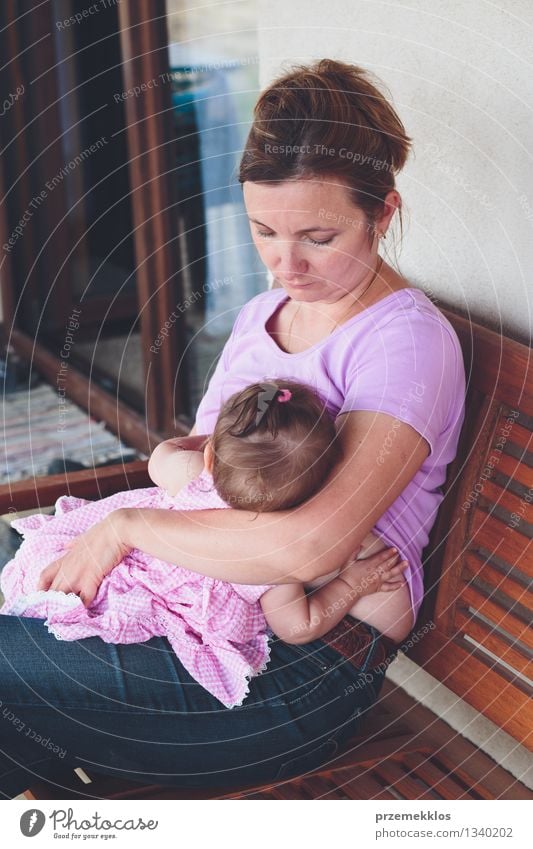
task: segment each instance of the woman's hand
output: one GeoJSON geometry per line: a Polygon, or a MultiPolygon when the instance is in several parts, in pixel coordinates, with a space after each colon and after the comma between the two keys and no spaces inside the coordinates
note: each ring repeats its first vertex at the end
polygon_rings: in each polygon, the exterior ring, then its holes
{"type": "Polygon", "coordinates": [[[47,566],[40,575],[38,590],[53,590],[79,595],[82,602],[87,607],[91,604],[103,579],[124,557],[132,548],[123,542],[120,535],[120,526],[121,510],[116,510],[73,540],[68,543],[66,553],[61,557],[47,566]]]}

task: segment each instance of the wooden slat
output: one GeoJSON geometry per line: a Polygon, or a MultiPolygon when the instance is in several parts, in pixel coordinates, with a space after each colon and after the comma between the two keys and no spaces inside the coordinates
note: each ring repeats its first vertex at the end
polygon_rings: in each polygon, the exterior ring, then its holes
{"type": "Polygon", "coordinates": [[[148,474],[148,461],[140,460],[124,464],[118,464],[62,474],[34,478],[0,486],[0,514],[33,509],[38,509],[52,505],[62,495],[66,494],[82,498],[95,499],[105,497],[123,490],[154,486],[148,474]]]}
{"type": "Polygon", "coordinates": [[[416,751],[405,755],[404,760],[405,765],[428,784],[433,787],[440,797],[447,800],[457,800],[465,798],[473,798],[468,791],[460,782],[455,779],[453,771],[445,772],[432,761],[431,757],[425,757],[416,751]]]}
{"type": "Polygon", "coordinates": [[[419,783],[403,769],[401,765],[391,758],[390,760],[378,763],[374,767],[374,773],[379,775],[387,785],[392,787],[405,799],[433,799],[438,800],[440,797],[434,792],[419,783]]]}
{"type": "Polygon", "coordinates": [[[493,761],[489,763],[484,774],[480,771],[474,778],[472,774],[471,763],[472,757],[460,759],[454,764],[448,757],[446,751],[440,750],[436,757],[432,757],[432,763],[437,760],[445,774],[453,774],[457,780],[462,780],[468,788],[468,798],[489,800],[497,798],[524,798],[519,796],[508,795],[512,792],[514,778],[507,773],[507,783],[495,788],[490,786],[494,781],[495,776],[499,776],[500,767],[493,761]]]}
{"type": "Polygon", "coordinates": [[[511,528],[496,518],[476,509],[472,518],[469,542],[469,547],[482,547],[495,554],[512,566],[516,564],[528,577],[533,577],[533,561],[531,540],[520,533],[518,529],[511,528]]]}
{"type": "Polygon", "coordinates": [[[533,677],[533,662],[520,649],[509,645],[496,630],[459,607],[457,607],[455,613],[455,622],[459,630],[467,634],[518,672],[530,679],[533,677]]]}
{"type": "Polygon", "coordinates": [[[521,583],[511,569],[507,572],[502,571],[488,561],[469,550],[464,555],[462,576],[466,581],[477,578],[506,594],[512,600],[526,606],[531,605],[532,598],[531,594],[532,586],[526,587],[521,583]]]}
{"type": "Polygon", "coordinates": [[[444,309],[445,314],[458,334],[464,353],[470,385],[482,392],[489,398],[493,397],[514,410],[518,409],[528,416],[533,416],[533,359],[527,346],[522,344],[444,309]]]}
{"type": "Polygon", "coordinates": [[[310,799],[331,799],[335,798],[335,786],[329,782],[321,775],[310,775],[302,779],[301,786],[308,792],[310,799]]]}
{"type": "MultiPolygon", "coordinates": [[[[516,513],[521,521],[533,526],[533,490],[530,496],[529,502],[526,497],[522,498],[508,489],[504,488],[489,480],[484,483],[482,497],[480,500],[480,507],[482,501],[486,501],[490,505],[494,505],[504,510],[510,514],[516,513]]],[[[491,508],[485,506],[482,508],[489,512],[491,508]]],[[[533,472],[531,478],[531,487],[533,487],[533,472]]]]}
{"type": "Polygon", "coordinates": [[[302,799],[302,793],[300,787],[300,782],[287,782],[272,786],[269,789],[269,795],[276,799],[291,800],[295,800],[302,799]]]}
{"type": "Polygon", "coordinates": [[[352,778],[342,777],[336,773],[334,777],[339,783],[340,788],[350,799],[377,800],[394,800],[395,796],[380,783],[369,771],[366,771],[352,778]]]}
{"type": "Polygon", "coordinates": [[[343,769],[350,769],[359,765],[370,766],[404,751],[419,750],[422,743],[413,740],[412,732],[395,736],[383,740],[377,739],[372,742],[367,743],[357,738],[357,744],[354,748],[349,747],[345,754],[341,754],[329,762],[327,767],[324,771],[331,772],[343,769]]]}
{"type": "Polygon", "coordinates": [[[512,610],[506,610],[502,605],[498,604],[494,596],[488,598],[478,589],[471,585],[466,585],[460,593],[460,600],[464,605],[472,607],[492,622],[497,624],[511,635],[526,644],[529,648],[533,648],[533,633],[530,622],[525,622],[512,610]]]}
{"type": "Polygon", "coordinates": [[[529,487],[532,485],[532,471],[530,467],[516,458],[509,454],[503,452],[498,455],[499,459],[496,468],[498,472],[513,480],[515,480],[524,486],[529,487]]]}
{"type": "Polygon", "coordinates": [[[533,435],[532,431],[516,422],[511,427],[507,441],[510,442],[519,447],[525,452],[533,453],[533,435]]]}

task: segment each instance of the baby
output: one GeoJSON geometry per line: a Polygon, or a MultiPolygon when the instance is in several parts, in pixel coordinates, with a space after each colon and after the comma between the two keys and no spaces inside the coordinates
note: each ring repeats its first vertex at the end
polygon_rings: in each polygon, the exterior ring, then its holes
{"type": "MultiPolygon", "coordinates": [[[[86,608],[76,594],[37,589],[42,570],[61,556],[71,541],[116,508],[136,506],[181,510],[231,508],[257,511],[290,509],[316,493],[341,455],[334,423],[320,399],[305,385],[285,381],[281,387],[274,382],[255,384],[231,396],[221,408],[212,436],[193,440],[202,450],[180,450],[191,438],[166,441],[156,448],[149,461],[149,474],[158,486],[122,492],[95,502],[67,496],[57,499],[55,515],[37,514],[11,522],[25,537],[20,549],[0,574],[5,601],[0,613],[41,618],[56,638],[70,641],[96,635],[113,644],[143,642],[155,636],[165,636],[191,676],[228,707],[241,704],[247,693],[249,678],[267,668],[272,631],[287,642],[310,642],[333,628],[360,596],[381,590],[391,590],[400,585],[402,567],[391,559],[377,569],[359,560],[317,582],[308,595],[302,585],[254,586],[230,583],[202,576],[133,548],[103,580],[93,601],[86,608]]],[[[364,540],[366,552],[381,542],[371,534],[364,540]]]]}
{"type": "MultiPolygon", "coordinates": [[[[292,381],[254,384],[230,397],[221,410],[212,436],[198,439],[199,450],[186,450],[187,438],[170,440],[160,444],[150,458],[149,473],[153,481],[173,495],[205,469],[212,475],[215,488],[224,501],[232,507],[260,512],[288,509],[296,506],[318,491],[341,454],[334,423],[323,403],[309,387],[292,381]]],[[[380,574],[372,568],[365,569],[361,561],[386,547],[381,538],[369,532],[358,553],[358,562],[353,562],[338,570],[305,587],[320,590],[307,595],[302,584],[285,584],[274,587],[262,595],[260,602],[268,624],[278,636],[288,642],[309,642],[322,636],[353,608],[358,598],[374,592],[392,590],[401,584],[401,572],[408,563],[390,564],[380,574]],[[341,612],[332,620],[332,609],[341,612]]]]}

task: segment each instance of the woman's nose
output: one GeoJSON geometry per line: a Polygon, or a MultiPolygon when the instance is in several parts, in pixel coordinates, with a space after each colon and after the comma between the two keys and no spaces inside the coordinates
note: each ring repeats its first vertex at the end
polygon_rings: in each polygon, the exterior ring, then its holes
{"type": "Polygon", "coordinates": [[[305,273],[308,269],[309,265],[301,253],[301,247],[293,242],[288,241],[282,243],[277,246],[278,250],[278,255],[276,265],[276,272],[286,278],[292,275],[299,275],[305,273]]]}

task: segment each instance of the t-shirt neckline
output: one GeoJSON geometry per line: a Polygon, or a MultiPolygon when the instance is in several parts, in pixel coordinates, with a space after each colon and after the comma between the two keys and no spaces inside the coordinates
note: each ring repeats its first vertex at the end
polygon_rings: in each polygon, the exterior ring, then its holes
{"type": "MultiPolygon", "coordinates": [[[[404,292],[412,293],[418,291],[412,287],[405,287],[396,290],[365,309],[360,313],[354,316],[335,328],[330,334],[302,351],[293,353],[282,350],[268,332],[266,328],[266,325],[275,312],[281,307],[282,301],[277,299],[274,309],[270,311],[268,315],[262,323],[262,332],[267,337],[268,341],[278,354],[284,357],[296,358],[308,354],[323,345],[327,340],[332,339],[341,331],[344,330],[353,323],[366,316],[387,302],[404,292]]],[[[280,289],[281,294],[284,296],[284,302],[291,300],[290,296],[286,294],[284,290],[280,289]]]]}

